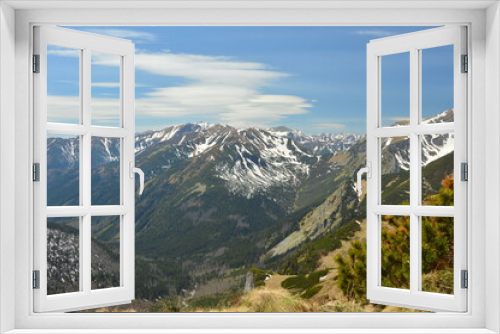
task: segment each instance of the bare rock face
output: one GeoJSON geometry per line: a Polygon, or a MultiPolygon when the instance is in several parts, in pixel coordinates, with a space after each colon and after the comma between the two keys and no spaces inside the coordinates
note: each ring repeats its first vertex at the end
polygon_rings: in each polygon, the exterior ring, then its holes
{"type": "Polygon", "coordinates": [[[246,275],[244,291],[244,293],[248,293],[254,289],[254,274],[250,271],[248,271],[246,275]]]}

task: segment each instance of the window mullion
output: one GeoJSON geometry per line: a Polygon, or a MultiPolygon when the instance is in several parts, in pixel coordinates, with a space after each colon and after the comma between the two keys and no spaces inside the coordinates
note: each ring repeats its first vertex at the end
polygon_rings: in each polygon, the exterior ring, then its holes
{"type": "MultiPolygon", "coordinates": [[[[85,271],[82,262],[84,258],[84,232],[84,220],[83,216],[79,216],[79,260],[79,292],[84,291],[85,285],[84,283],[85,279],[85,271]]],[[[84,197],[84,148],[85,146],[83,142],[84,136],[81,134],[79,134],[80,149],[79,152],[79,205],[83,208],[85,204],[84,197]]],[[[81,127],[83,123],[84,107],[84,90],[83,86],[84,68],[84,57],[83,50],[80,50],[80,60],[79,91],[80,101],[79,105],[80,109],[80,113],[79,117],[80,121],[77,127],[81,127]]],[[[67,127],[66,123],[64,126],[67,127]]],[[[48,128],[50,125],[48,123],[48,128]]]]}
{"type": "MultiPolygon", "coordinates": [[[[87,293],[91,292],[91,216],[89,210],[83,217],[83,221],[82,234],[80,240],[82,252],[82,260],[80,264],[82,272],[83,284],[83,291],[87,293]]],[[[83,61],[82,85],[82,122],[84,127],[91,127],[91,50],[87,48],[83,50],[82,63],[83,61]]],[[[89,131],[81,137],[83,137],[81,151],[82,151],[81,168],[83,172],[82,183],[82,191],[83,205],[90,210],[91,204],[91,132],[89,131]]]]}
{"type": "Polygon", "coordinates": [[[419,50],[415,49],[410,49],[410,126],[411,130],[410,139],[410,205],[411,209],[410,220],[410,290],[412,294],[418,292],[420,285],[419,265],[420,261],[420,255],[419,253],[421,238],[420,239],[419,216],[413,210],[414,207],[420,204],[419,200],[420,194],[420,156],[418,148],[419,146],[419,137],[413,130],[419,125],[420,103],[420,77],[419,54],[419,50]]]}

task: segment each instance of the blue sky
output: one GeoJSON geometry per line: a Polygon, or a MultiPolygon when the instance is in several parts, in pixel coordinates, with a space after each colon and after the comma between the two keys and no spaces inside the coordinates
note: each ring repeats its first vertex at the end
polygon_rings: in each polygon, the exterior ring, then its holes
{"type": "MultiPolygon", "coordinates": [[[[372,39],[427,29],[429,27],[70,27],[79,30],[129,39],[136,44],[136,131],[161,128],[174,124],[204,121],[229,124],[240,127],[249,126],[260,126],[264,127],[282,125],[310,133],[327,132],[366,132],[366,44],[372,39]]],[[[452,82],[454,78],[450,61],[453,47],[443,47],[424,51],[423,65],[423,117],[439,113],[452,106],[453,100],[452,82]]],[[[389,124],[408,116],[409,88],[408,61],[402,54],[382,61],[383,124],[389,124]]],[[[116,124],[117,68],[111,56],[97,55],[92,60],[92,98],[96,117],[92,124],[101,125],[116,124]]],[[[75,95],[75,89],[68,83],[78,75],[75,70],[78,59],[73,57],[73,64],[64,50],[56,49],[49,56],[49,72],[52,64],[53,80],[49,80],[48,93],[55,105],[70,106],[69,98],[75,95]]]]}

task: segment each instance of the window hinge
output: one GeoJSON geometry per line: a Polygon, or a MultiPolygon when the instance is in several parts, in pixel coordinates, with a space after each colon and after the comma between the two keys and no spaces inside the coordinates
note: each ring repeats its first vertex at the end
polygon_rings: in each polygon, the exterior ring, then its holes
{"type": "Polygon", "coordinates": [[[468,164],[466,163],[461,163],[461,181],[468,181],[468,164]]]}
{"type": "Polygon", "coordinates": [[[40,271],[38,270],[34,270],[32,279],[33,281],[32,285],[33,289],[40,289],[40,271]]]}
{"type": "Polygon", "coordinates": [[[33,175],[33,181],[35,182],[39,182],[40,180],[40,165],[39,163],[35,163],[34,162],[32,171],[33,175]]]}
{"type": "Polygon", "coordinates": [[[468,55],[462,54],[461,57],[461,73],[468,73],[468,55]]]}
{"type": "Polygon", "coordinates": [[[467,289],[468,287],[468,271],[466,270],[461,270],[461,288],[463,289],[467,289]]]}
{"type": "Polygon", "coordinates": [[[40,55],[36,54],[34,54],[33,57],[33,73],[40,73],[40,55]]]}

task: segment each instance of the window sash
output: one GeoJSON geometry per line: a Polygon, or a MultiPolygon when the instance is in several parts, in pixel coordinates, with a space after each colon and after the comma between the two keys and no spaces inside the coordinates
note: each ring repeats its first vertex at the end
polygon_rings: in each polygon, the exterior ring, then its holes
{"type": "Polygon", "coordinates": [[[35,312],[71,311],[98,307],[104,305],[129,303],[134,297],[134,243],[135,215],[134,180],[129,177],[129,162],[135,163],[134,148],[135,142],[134,125],[134,45],[129,41],[75,31],[69,29],[40,26],[35,28],[34,45],[34,53],[40,55],[40,73],[34,74],[34,161],[40,163],[40,182],[34,183],[34,270],[40,270],[40,289],[33,289],[35,312]],[[47,45],[55,45],[80,50],[80,124],[47,123],[47,45]],[[79,280],[80,288],[78,292],[47,295],[47,220],[51,217],[79,217],[80,222],[79,235],[79,280]],[[47,133],[62,134],[80,136],[80,145],[79,206],[47,206],[47,133]],[[120,103],[120,127],[114,128],[91,125],[91,55],[93,51],[116,55],[121,58],[120,71],[121,90],[120,103]],[[91,285],[91,216],[106,216],[120,214],[120,287],[92,290],[91,285]],[[111,137],[120,139],[120,205],[97,206],[91,204],[91,137],[111,137]]]}
{"type": "Polygon", "coordinates": [[[460,274],[462,269],[467,269],[467,184],[456,177],[454,185],[454,207],[445,207],[423,206],[419,204],[421,199],[421,152],[420,135],[454,132],[454,166],[455,176],[460,173],[460,164],[467,161],[467,128],[466,123],[467,97],[467,76],[461,73],[460,62],[461,54],[466,54],[466,28],[456,26],[432,29],[372,41],[367,47],[367,161],[372,167],[371,176],[367,183],[367,298],[374,303],[429,310],[466,312],[467,308],[467,289],[461,289],[460,274]],[[454,123],[421,124],[421,95],[420,50],[446,45],[454,45],[454,123]],[[454,217],[454,296],[420,291],[422,277],[421,262],[421,216],[435,216],[454,217]],[[410,217],[410,290],[391,288],[381,286],[381,214],[404,215],[410,217]],[[381,127],[381,56],[403,52],[410,52],[410,125],[398,127],[381,127]],[[381,205],[381,153],[380,138],[395,136],[410,136],[410,205],[401,206],[391,205],[381,205]]]}

